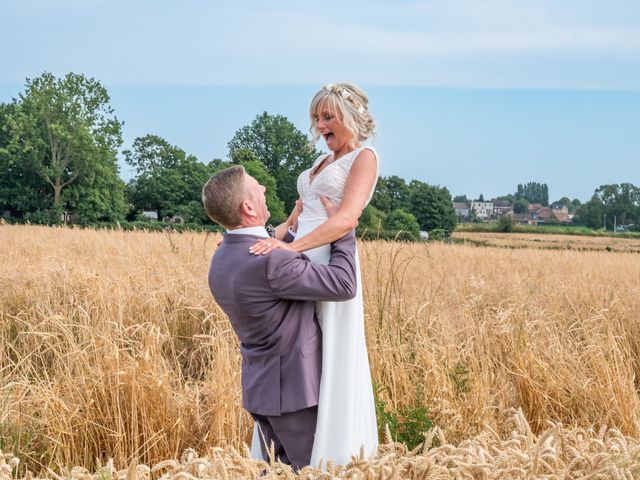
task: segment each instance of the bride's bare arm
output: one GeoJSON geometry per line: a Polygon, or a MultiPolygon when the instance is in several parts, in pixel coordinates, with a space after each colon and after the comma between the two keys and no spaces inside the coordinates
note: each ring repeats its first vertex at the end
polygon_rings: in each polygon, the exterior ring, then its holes
{"type": "MultiPolygon", "coordinates": [[[[287,245],[287,248],[300,252],[330,243],[342,237],[356,226],[371,190],[377,180],[377,168],[375,155],[370,149],[364,149],[355,159],[347,180],[342,201],[334,214],[329,217],[326,221],[304,237],[287,245]]],[[[253,246],[251,250],[255,255],[268,253],[274,248],[281,248],[282,246],[275,242],[262,242],[253,246]]]]}

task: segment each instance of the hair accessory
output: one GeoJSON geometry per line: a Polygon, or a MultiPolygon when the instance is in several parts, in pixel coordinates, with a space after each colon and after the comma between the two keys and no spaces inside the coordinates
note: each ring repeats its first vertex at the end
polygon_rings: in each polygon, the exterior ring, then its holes
{"type": "Polygon", "coordinates": [[[350,103],[360,114],[364,114],[365,108],[352,94],[342,87],[332,84],[326,84],[324,88],[336,94],[341,96],[350,103]]]}

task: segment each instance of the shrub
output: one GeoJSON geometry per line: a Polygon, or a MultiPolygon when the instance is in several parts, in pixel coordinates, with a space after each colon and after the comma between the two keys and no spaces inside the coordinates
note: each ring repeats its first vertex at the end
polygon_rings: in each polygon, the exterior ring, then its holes
{"type": "Polygon", "coordinates": [[[409,450],[412,450],[425,441],[427,433],[432,429],[434,425],[428,414],[428,408],[423,405],[423,392],[419,389],[417,393],[417,405],[413,407],[400,408],[395,412],[389,410],[384,400],[378,396],[385,388],[376,390],[375,404],[380,437],[384,435],[387,427],[393,440],[405,444],[409,450]]]}
{"type": "Polygon", "coordinates": [[[386,230],[395,231],[402,231],[410,233],[417,239],[420,234],[420,226],[414,215],[398,208],[389,213],[384,220],[384,226],[386,230]]]}
{"type": "Polygon", "coordinates": [[[436,241],[440,241],[444,240],[446,236],[446,232],[445,229],[438,228],[429,231],[429,239],[432,240],[436,241]]]}
{"type": "Polygon", "coordinates": [[[515,221],[511,214],[505,214],[500,217],[498,221],[498,227],[499,231],[504,232],[510,232],[514,231],[515,221]]]}

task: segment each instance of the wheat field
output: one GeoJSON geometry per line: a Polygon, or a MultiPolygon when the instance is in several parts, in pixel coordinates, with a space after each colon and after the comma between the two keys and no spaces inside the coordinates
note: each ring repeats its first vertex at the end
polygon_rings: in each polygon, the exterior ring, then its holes
{"type": "Polygon", "coordinates": [[[561,250],[598,251],[640,253],[640,238],[625,238],[622,234],[620,237],[610,236],[564,235],[560,234],[520,233],[473,232],[460,231],[453,234],[453,240],[474,245],[514,248],[527,248],[561,250]]]}
{"type": "MultiPolygon", "coordinates": [[[[360,242],[359,247],[365,296],[366,332],[373,378],[380,398],[392,410],[424,405],[436,427],[413,453],[388,438],[374,459],[354,459],[350,466],[328,472],[302,471],[298,477],[389,478],[604,478],[640,478],[640,255],[626,252],[484,248],[466,245],[360,242]]],[[[247,460],[243,446],[252,424],[240,404],[240,361],[237,340],[225,316],[213,302],[205,281],[209,262],[220,236],[202,233],[150,233],[0,225],[0,479],[36,475],[67,478],[253,478],[266,468],[266,478],[295,478],[286,467],[247,460]]]]}

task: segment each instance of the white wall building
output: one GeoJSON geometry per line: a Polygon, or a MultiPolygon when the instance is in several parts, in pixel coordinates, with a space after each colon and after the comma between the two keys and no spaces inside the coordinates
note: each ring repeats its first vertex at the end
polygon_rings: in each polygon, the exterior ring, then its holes
{"type": "Polygon", "coordinates": [[[486,202],[473,201],[471,204],[471,211],[475,212],[477,219],[485,219],[490,218],[493,214],[493,202],[486,202]]]}

